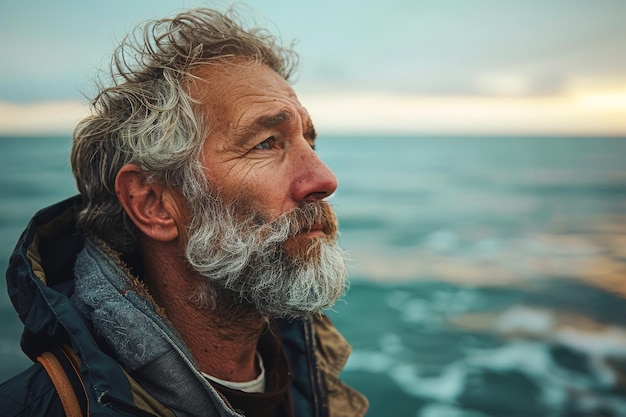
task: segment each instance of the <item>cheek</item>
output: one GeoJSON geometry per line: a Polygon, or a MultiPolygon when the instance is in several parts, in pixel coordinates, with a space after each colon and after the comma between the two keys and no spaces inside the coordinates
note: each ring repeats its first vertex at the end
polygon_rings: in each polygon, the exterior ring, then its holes
{"type": "Polygon", "coordinates": [[[275,163],[254,163],[244,165],[243,163],[231,166],[228,170],[211,170],[207,174],[213,178],[213,184],[218,193],[226,204],[235,206],[236,212],[260,213],[264,219],[272,220],[287,211],[297,206],[297,202],[292,198],[293,175],[287,164],[275,163]]]}
{"type": "Polygon", "coordinates": [[[248,181],[244,183],[233,182],[230,186],[226,187],[229,190],[221,192],[220,195],[226,205],[233,207],[236,213],[243,215],[252,215],[259,216],[266,221],[271,221],[287,210],[283,210],[284,200],[283,193],[272,184],[266,181],[262,182],[248,181]]]}
{"type": "Polygon", "coordinates": [[[267,214],[269,217],[274,218],[297,206],[296,202],[292,201],[291,194],[291,176],[286,171],[272,167],[268,169],[256,172],[240,184],[240,192],[249,199],[256,209],[267,214]]]}

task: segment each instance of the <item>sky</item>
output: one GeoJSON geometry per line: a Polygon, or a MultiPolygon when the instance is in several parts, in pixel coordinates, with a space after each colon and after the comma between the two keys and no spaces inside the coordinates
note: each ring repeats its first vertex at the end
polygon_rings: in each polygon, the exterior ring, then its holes
{"type": "MultiPolygon", "coordinates": [[[[240,5],[258,24],[268,28],[287,44],[294,40],[302,61],[294,87],[321,132],[355,134],[585,135],[626,135],[626,0],[535,0],[513,1],[489,0],[288,0],[251,0],[240,5]]],[[[231,3],[190,0],[6,0],[0,6],[0,134],[69,133],[78,120],[88,114],[88,98],[94,94],[93,80],[106,70],[114,47],[138,22],[172,15],[183,8],[206,6],[223,9],[231,3]]]]}

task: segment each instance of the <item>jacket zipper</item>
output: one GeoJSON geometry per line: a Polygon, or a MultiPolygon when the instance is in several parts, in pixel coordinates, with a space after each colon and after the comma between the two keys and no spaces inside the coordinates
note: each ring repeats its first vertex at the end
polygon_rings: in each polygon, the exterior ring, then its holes
{"type": "Polygon", "coordinates": [[[306,353],[310,360],[307,361],[311,380],[313,401],[315,413],[315,417],[328,417],[328,413],[322,402],[320,397],[324,395],[317,364],[317,359],[315,353],[314,338],[311,320],[307,320],[303,322],[304,326],[304,333],[306,349],[306,353]]]}

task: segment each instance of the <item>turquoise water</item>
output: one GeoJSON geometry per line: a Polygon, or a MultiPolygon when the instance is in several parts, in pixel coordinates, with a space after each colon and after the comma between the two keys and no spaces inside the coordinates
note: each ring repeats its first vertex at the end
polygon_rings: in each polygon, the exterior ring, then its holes
{"type": "MultiPolygon", "coordinates": [[[[329,315],[355,348],[342,378],[371,398],[370,416],[461,417],[626,416],[626,138],[519,138],[437,137],[427,138],[321,137],[318,152],[339,177],[340,187],[331,200],[341,218],[341,244],[350,251],[351,290],[329,315]]],[[[5,269],[7,257],[30,216],[41,207],[75,193],[68,162],[69,138],[4,138],[0,142],[0,268],[5,269]]],[[[0,298],[0,381],[29,365],[19,350],[20,325],[6,295],[0,298]]]]}

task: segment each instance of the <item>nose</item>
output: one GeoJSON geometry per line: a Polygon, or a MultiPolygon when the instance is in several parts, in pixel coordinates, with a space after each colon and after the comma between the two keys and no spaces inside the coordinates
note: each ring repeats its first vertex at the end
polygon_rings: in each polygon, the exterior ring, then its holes
{"type": "Polygon", "coordinates": [[[295,177],[294,186],[294,198],[298,203],[303,202],[312,202],[321,200],[329,196],[334,193],[338,185],[337,178],[327,165],[324,163],[310,146],[307,143],[296,163],[296,168],[298,173],[295,177]]]}

